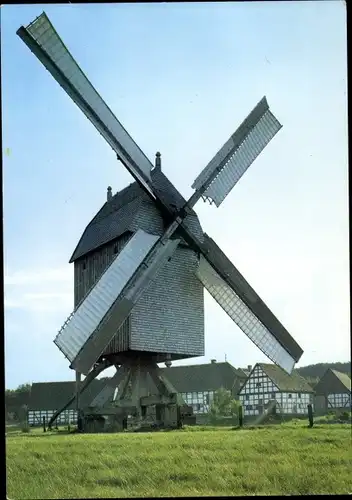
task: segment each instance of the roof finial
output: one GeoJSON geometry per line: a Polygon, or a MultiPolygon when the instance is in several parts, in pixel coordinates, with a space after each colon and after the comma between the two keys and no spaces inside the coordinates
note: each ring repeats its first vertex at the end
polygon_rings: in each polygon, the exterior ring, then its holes
{"type": "Polygon", "coordinates": [[[155,168],[159,170],[161,170],[161,154],[160,152],[156,152],[155,164],[155,168]]]}
{"type": "Polygon", "coordinates": [[[107,191],[107,202],[109,202],[112,198],[112,190],[111,186],[108,186],[107,191]]]}

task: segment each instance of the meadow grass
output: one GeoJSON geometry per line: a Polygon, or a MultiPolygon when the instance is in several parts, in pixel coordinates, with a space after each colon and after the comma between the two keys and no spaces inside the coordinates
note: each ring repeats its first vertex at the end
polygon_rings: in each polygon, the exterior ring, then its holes
{"type": "Polygon", "coordinates": [[[352,492],[351,425],[333,425],[317,426],[311,429],[301,423],[297,424],[235,430],[224,428],[214,429],[201,427],[169,432],[102,434],[71,434],[35,431],[28,434],[8,433],[6,439],[7,493],[10,499],[94,498],[232,495],[250,495],[339,494],[352,492]]]}

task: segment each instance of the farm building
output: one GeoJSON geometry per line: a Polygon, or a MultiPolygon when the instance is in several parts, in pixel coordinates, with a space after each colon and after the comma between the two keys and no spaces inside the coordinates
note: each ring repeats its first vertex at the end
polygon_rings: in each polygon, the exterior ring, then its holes
{"type": "MultiPolygon", "coordinates": [[[[63,407],[75,392],[75,381],[69,381],[67,382],[47,382],[33,383],[32,385],[28,408],[28,424],[32,426],[42,425],[44,416],[47,423],[55,411],[63,407]]],[[[81,402],[83,406],[89,404],[102,388],[102,383],[99,379],[93,381],[81,397],[81,402]]],[[[75,409],[75,402],[73,402],[65,411],[61,413],[57,420],[57,424],[68,424],[69,422],[76,423],[77,419],[77,413],[75,409]]]]}
{"type": "Polygon", "coordinates": [[[313,390],[303,377],[294,372],[290,376],[279,367],[273,364],[258,363],[253,368],[244,384],[239,391],[239,399],[242,404],[244,416],[253,416],[263,414],[274,405],[277,414],[286,415],[296,415],[308,413],[307,405],[313,402],[313,390]]]}
{"type": "Polygon", "coordinates": [[[180,366],[172,367],[165,369],[165,374],[170,382],[181,395],[187,404],[192,406],[194,414],[204,414],[208,413],[215,391],[220,388],[224,388],[231,391],[232,395],[236,398],[239,389],[246,379],[246,374],[240,369],[235,369],[229,362],[217,362],[213,359],[211,363],[194,365],[180,366]]]}
{"type": "MultiPolygon", "coordinates": [[[[228,362],[217,362],[213,359],[211,363],[205,364],[169,367],[161,369],[175,388],[182,396],[186,403],[192,407],[195,414],[206,414],[209,410],[215,391],[221,387],[231,391],[235,398],[240,387],[246,379],[246,374],[240,369],[236,369],[228,362]]],[[[66,382],[33,383],[31,393],[28,415],[29,425],[41,425],[44,415],[47,422],[55,411],[61,407],[68,401],[75,391],[75,381],[66,382]]],[[[103,383],[98,379],[93,381],[81,397],[81,406],[87,406],[91,402],[101,389],[103,383]]],[[[59,417],[57,423],[63,425],[77,420],[74,401],[59,417]]]]}
{"type": "Polygon", "coordinates": [[[329,410],[340,409],[351,410],[351,378],[346,374],[329,368],[322,377],[315,387],[315,409],[317,413],[324,413],[329,410]]]}

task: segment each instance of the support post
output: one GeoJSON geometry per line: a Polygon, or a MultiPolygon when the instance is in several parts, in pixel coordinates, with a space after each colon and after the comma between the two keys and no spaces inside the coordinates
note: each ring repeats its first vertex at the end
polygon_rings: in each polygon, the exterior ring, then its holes
{"type": "Polygon", "coordinates": [[[240,405],[238,410],[239,426],[241,429],[243,426],[243,407],[244,406],[240,405]]]}
{"type": "Polygon", "coordinates": [[[308,412],[309,424],[309,428],[312,428],[314,424],[313,415],[313,411],[312,404],[308,404],[308,412]]]}
{"type": "Polygon", "coordinates": [[[78,414],[80,407],[80,397],[79,399],[80,393],[81,374],[82,373],[80,373],[76,371],[75,373],[76,375],[76,410],[78,414]]]}
{"type": "Polygon", "coordinates": [[[45,416],[43,416],[43,432],[46,432],[46,425],[45,416]]]}
{"type": "Polygon", "coordinates": [[[82,430],[82,424],[80,410],[80,393],[81,377],[81,373],[77,371],[75,372],[76,376],[76,399],[75,397],[76,404],[77,424],[78,430],[82,430]]]}
{"type": "Polygon", "coordinates": [[[100,392],[86,408],[81,408],[81,416],[85,422],[88,417],[96,418],[100,415],[111,415],[111,420],[116,420],[124,430],[127,424],[126,414],[130,414],[134,417],[131,421],[132,426],[146,427],[153,426],[154,418],[161,426],[176,428],[181,426],[184,415],[188,418],[187,409],[185,414],[184,401],[179,398],[176,390],[161,371],[152,356],[146,356],[138,359],[119,358],[116,374],[105,385],[100,392]],[[118,386],[118,392],[116,397],[113,401],[113,393],[118,386]],[[150,381],[154,387],[151,392],[150,381]],[[152,409],[148,413],[147,408],[152,409]]]}

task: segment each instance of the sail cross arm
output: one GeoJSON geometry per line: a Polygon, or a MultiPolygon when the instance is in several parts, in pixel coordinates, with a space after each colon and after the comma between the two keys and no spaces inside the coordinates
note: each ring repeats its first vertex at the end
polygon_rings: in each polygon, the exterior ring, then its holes
{"type": "Polygon", "coordinates": [[[139,300],[175,251],[179,243],[180,239],[169,240],[165,243],[161,243],[159,237],[158,240],[132,274],[120,293],[115,295],[116,299],[100,323],[82,347],[73,361],[70,367],[82,373],[86,374],[101,355],[120,327],[130,314],[139,300]]]}
{"type": "Polygon", "coordinates": [[[140,182],[149,195],[155,199],[152,187],[150,172],[153,165],[124,128],[87,78],[66,47],[48,18],[44,12],[26,27],[19,28],[17,34],[46,68],[96,128],[116,153],[118,158],[135,178],[140,182]]]}
{"type": "Polygon", "coordinates": [[[71,362],[71,368],[86,375],[98,359],[121,325],[125,321],[140,298],[165,264],[175,251],[179,243],[179,239],[170,239],[164,242],[157,236],[138,230],[112,262],[78,307],[67,320],[56,337],[54,342],[71,362]]]}
{"type": "Polygon", "coordinates": [[[303,353],[300,347],[261,299],[211,238],[206,235],[205,241],[198,269],[196,275],[207,290],[231,318],[263,353],[276,364],[280,366],[290,374],[303,353]]]}
{"type": "Polygon", "coordinates": [[[208,200],[218,206],[219,206],[258,156],[281,128],[282,126],[271,112],[265,97],[260,101],[235,132],[212,159],[195,180],[192,187],[198,191],[202,191],[202,195],[203,199],[208,200]]]}
{"type": "Polygon", "coordinates": [[[89,338],[98,327],[103,319],[108,313],[117,298],[158,239],[158,236],[151,235],[141,230],[139,230],[126,244],[84,299],[76,310],[69,317],[55,338],[54,342],[72,363],[80,351],[89,338]]]}

